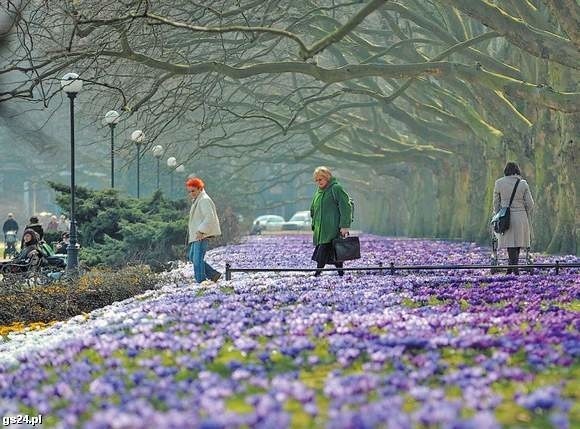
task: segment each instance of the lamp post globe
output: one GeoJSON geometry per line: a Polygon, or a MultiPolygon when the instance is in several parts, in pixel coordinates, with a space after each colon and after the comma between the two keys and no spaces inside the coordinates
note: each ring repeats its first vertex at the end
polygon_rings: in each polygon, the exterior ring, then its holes
{"type": "Polygon", "coordinates": [[[139,144],[143,142],[145,137],[144,134],[145,133],[141,130],[136,130],[132,132],[131,136],[131,140],[137,144],[139,144]]]}
{"type": "Polygon", "coordinates": [[[162,157],[164,151],[163,146],[159,145],[157,145],[152,148],[153,156],[158,159],[162,157]]]}
{"type": "Polygon", "coordinates": [[[143,142],[145,137],[143,130],[134,130],[131,135],[131,139],[135,144],[137,148],[137,159],[136,157],[137,165],[137,198],[140,198],[140,146],[143,142]]]}
{"type": "Polygon", "coordinates": [[[120,118],[120,114],[116,111],[115,110],[111,110],[106,113],[104,119],[106,124],[111,125],[115,125],[119,122],[120,118]]]}
{"type": "Polygon", "coordinates": [[[163,155],[164,151],[163,146],[159,145],[155,145],[152,149],[153,156],[156,158],[157,170],[156,180],[157,190],[161,189],[160,188],[160,159],[163,155]]]}
{"type": "Polygon", "coordinates": [[[110,127],[111,139],[111,188],[114,189],[114,128],[118,123],[120,119],[120,115],[116,110],[111,110],[106,113],[104,117],[105,123],[110,127]]]}
{"type": "Polygon", "coordinates": [[[177,161],[175,157],[169,157],[167,160],[167,165],[170,171],[170,198],[174,197],[173,196],[174,190],[174,172],[177,165],[177,161]]]}
{"type": "Polygon", "coordinates": [[[74,126],[75,122],[74,115],[74,100],[76,96],[82,89],[83,83],[78,74],[74,73],[67,73],[62,77],[60,82],[62,90],[66,93],[70,101],[70,128],[71,132],[70,147],[70,161],[71,177],[70,181],[71,203],[70,217],[69,244],[67,248],[67,272],[72,273],[77,271],[78,267],[78,254],[77,235],[76,216],[75,193],[75,135],[74,126]]]}
{"type": "Polygon", "coordinates": [[[76,95],[77,93],[81,92],[83,85],[83,81],[80,79],[78,74],[70,72],[64,75],[61,79],[60,83],[62,88],[64,92],[68,94],[72,94],[76,95]]]}

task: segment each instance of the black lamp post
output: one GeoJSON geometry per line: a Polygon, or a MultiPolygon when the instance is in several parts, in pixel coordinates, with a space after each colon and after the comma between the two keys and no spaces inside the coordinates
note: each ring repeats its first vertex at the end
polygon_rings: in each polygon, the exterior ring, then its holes
{"type": "Polygon", "coordinates": [[[117,111],[111,110],[105,114],[104,120],[107,125],[109,125],[111,133],[111,188],[114,189],[114,127],[118,124],[120,115],[117,111]]]}
{"type": "Polygon", "coordinates": [[[156,180],[157,190],[161,189],[160,188],[160,159],[163,155],[164,150],[162,145],[157,145],[152,148],[153,155],[156,159],[156,164],[157,169],[156,173],[156,180]]]}
{"type": "Polygon", "coordinates": [[[142,130],[135,130],[131,135],[131,139],[135,144],[137,148],[137,159],[136,157],[137,165],[137,198],[140,199],[140,146],[144,140],[144,134],[142,130]]]}
{"type": "Polygon", "coordinates": [[[77,233],[75,206],[75,153],[74,110],[74,100],[77,94],[82,90],[83,82],[76,73],[67,73],[61,80],[61,87],[70,100],[70,119],[71,141],[71,178],[70,182],[71,196],[70,229],[70,241],[67,250],[67,270],[69,273],[78,270],[78,256],[77,233]]]}

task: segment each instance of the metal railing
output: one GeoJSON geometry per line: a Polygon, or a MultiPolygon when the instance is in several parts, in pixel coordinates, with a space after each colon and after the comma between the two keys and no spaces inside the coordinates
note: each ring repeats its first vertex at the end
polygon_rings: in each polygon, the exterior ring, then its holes
{"type": "Polygon", "coordinates": [[[469,270],[488,269],[497,271],[509,269],[516,269],[527,270],[535,268],[544,269],[555,268],[555,274],[559,274],[560,270],[566,268],[580,268],[580,263],[562,263],[558,260],[554,263],[543,263],[531,264],[509,265],[477,264],[463,265],[459,264],[449,265],[409,265],[397,266],[392,261],[387,267],[379,263],[378,266],[370,267],[318,268],[313,267],[295,268],[233,268],[230,262],[225,264],[225,280],[231,280],[233,272],[295,272],[338,271],[376,271],[380,274],[388,274],[393,275],[398,271],[433,270],[469,270]]]}

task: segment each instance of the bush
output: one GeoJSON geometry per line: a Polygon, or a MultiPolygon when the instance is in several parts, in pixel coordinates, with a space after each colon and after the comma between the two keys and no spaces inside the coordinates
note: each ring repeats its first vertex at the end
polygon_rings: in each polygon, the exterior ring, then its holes
{"type": "Polygon", "coordinates": [[[44,241],[49,245],[52,247],[53,243],[59,242],[62,234],[62,232],[56,231],[45,231],[44,234],[44,241]]]}
{"type": "Polygon", "coordinates": [[[88,312],[142,293],[148,290],[157,288],[157,277],[147,266],[134,266],[118,270],[94,270],[87,273],[74,280],[66,282],[59,282],[44,286],[27,287],[19,291],[12,291],[0,290],[0,325],[9,325],[16,322],[32,323],[65,320],[73,316],[88,312]]]}
{"type": "MultiPolygon", "coordinates": [[[[77,208],[76,217],[78,228],[78,240],[81,246],[80,257],[83,263],[90,267],[98,266],[119,267],[136,264],[147,264],[155,271],[160,271],[166,268],[169,261],[184,259],[186,250],[188,212],[190,204],[184,200],[173,201],[167,200],[158,191],[149,198],[140,199],[130,198],[121,198],[115,190],[92,191],[78,186],[77,191],[77,208]]],[[[237,216],[227,202],[218,200],[216,203],[222,228],[222,236],[212,242],[213,247],[236,242],[240,237],[240,230],[237,216]]],[[[65,211],[70,203],[70,194],[69,187],[54,183],[48,184],[57,191],[57,202],[65,211]]]]}
{"type": "MultiPolygon", "coordinates": [[[[78,195],[76,218],[78,229],[78,240],[81,246],[80,259],[88,266],[124,267],[130,264],[146,264],[156,271],[162,270],[169,261],[178,259],[184,255],[185,239],[187,228],[187,204],[183,201],[174,201],[166,200],[161,193],[157,192],[147,199],[121,198],[117,191],[109,189],[98,191],[93,191],[80,187],[76,190],[78,195]]],[[[49,183],[58,192],[57,202],[64,209],[69,206],[70,196],[69,188],[64,185],[49,183]]]]}

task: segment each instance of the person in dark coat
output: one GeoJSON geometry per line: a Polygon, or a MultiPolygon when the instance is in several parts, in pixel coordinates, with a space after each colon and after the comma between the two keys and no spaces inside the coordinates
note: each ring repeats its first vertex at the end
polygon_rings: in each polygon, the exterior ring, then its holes
{"type": "Polygon", "coordinates": [[[29,223],[30,224],[26,225],[25,229],[31,229],[37,233],[39,241],[42,241],[44,237],[44,230],[42,226],[39,221],[38,217],[34,216],[33,216],[29,218],[29,223]]]}
{"type": "Polygon", "coordinates": [[[6,233],[10,231],[14,231],[18,232],[19,228],[19,226],[14,217],[12,213],[8,213],[7,218],[3,225],[3,234],[6,235],[6,233]]]}
{"type": "MultiPolygon", "coordinates": [[[[343,268],[343,263],[334,261],[334,251],[332,245],[332,240],[341,236],[348,236],[352,217],[352,209],[348,195],[327,167],[321,166],[315,169],[313,177],[318,187],[313,197],[310,210],[312,220],[313,240],[315,248],[311,259],[317,262],[317,268],[323,268],[327,264],[333,264],[338,268],[343,268]]],[[[343,276],[345,271],[339,270],[339,276],[343,276]]],[[[321,271],[316,270],[315,276],[321,275],[321,271]]]]}
{"type": "MultiPolygon", "coordinates": [[[[527,181],[521,178],[521,173],[518,165],[513,162],[508,162],[504,169],[504,176],[495,182],[493,196],[493,208],[494,214],[498,212],[501,207],[507,207],[516,182],[520,178],[510,209],[510,225],[507,231],[502,234],[495,233],[498,240],[498,249],[507,248],[509,265],[517,265],[519,260],[520,248],[530,248],[531,238],[531,218],[534,206],[534,202],[527,181]]],[[[517,268],[507,270],[507,274],[519,274],[517,268]]]]}

